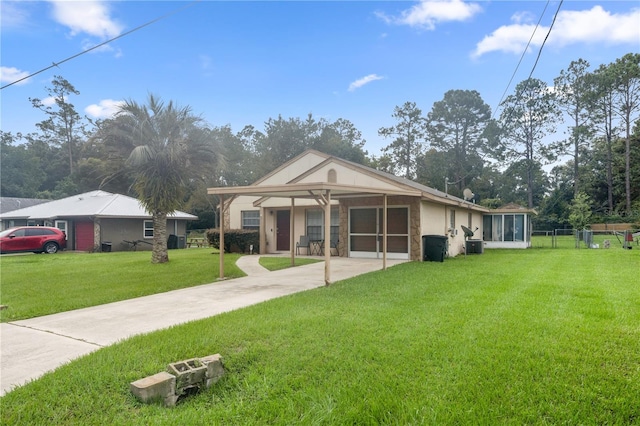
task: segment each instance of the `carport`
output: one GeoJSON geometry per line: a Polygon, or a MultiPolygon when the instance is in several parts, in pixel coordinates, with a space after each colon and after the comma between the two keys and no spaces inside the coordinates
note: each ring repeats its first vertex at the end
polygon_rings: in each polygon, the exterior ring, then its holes
{"type": "MultiPolygon", "coordinates": [[[[220,200],[220,246],[224,248],[224,215],[235,198],[239,196],[251,196],[262,197],[253,204],[257,207],[267,198],[276,198],[289,199],[291,216],[290,229],[290,252],[291,264],[294,265],[295,261],[294,208],[296,199],[315,200],[324,212],[324,241],[330,241],[330,212],[332,200],[349,199],[362,197],[381,196],[383,200],[383,208],[384,214],[382,238],[383,238],[382,269],[387,269],[387,202],[389,196],[403,196],[422,197],[421,190],[378,188],[357,186],[334,183],[319,182],[317,183],[292,183],[277,185],[256,185],[248,186],[207,188],[208,195],[217,195],[220,200]]],[[[330,284],[331,270],[331,250],[325,250],[324,255],[325,260],[324,277],[325,286],[330,284]]],[[[220,252],[220,278],[224,278],[224,251],[223,248],[220,252]]],[[[261,215],[260,230],[261,245],[264,233],[264,215],[261,215]]]]}

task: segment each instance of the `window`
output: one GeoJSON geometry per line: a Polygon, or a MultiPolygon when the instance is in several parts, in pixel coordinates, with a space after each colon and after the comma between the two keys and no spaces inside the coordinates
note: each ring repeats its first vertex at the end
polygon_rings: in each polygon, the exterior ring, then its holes
{"type": "Polygon", "coordinates": [[[260,227],[260,211],[256,210],[251,211],[242,211],[241,213],[242,225],[242,229],[254,229],[258,230],[260,227]]]}
{"type": "Polygon", "coordinates": [[[55,235],[55,232],[51,230],[47,229],[42,229],[32,228],[26,230],[26,236],[34,236],[51,235],[55,235]]]}
{"type": "Polygon", "coordinates": [[[516,214],[515,216],[514,233],[514,241],[524,241],[524,215],[520,214],[516,214]]]}
{"type": "Polygon", "coordinates": [[[493,221],[492,229],[492,241],[503,241],[502,220],[502,216],[500,215],[495,215],[491,217],[493,221]]]}
{"type": "Polygon", "coordinates": [[[492,241],[492,216],[488,215],[484,215],[486,216],[483,216],[483,240],[486,241],[492,241]]]}
{"type": "Polygon", "coordinates": [[[144,238],[153,238],[154,234],[153,220],[144,220],[143,225],[143,234],[144,238]]]}
{"type": "Polygon", "coordinates": [[[455,214],[455,210],[451,209],[450,212],[450,228],[451,232],[453,232],[455,231],[456,219],[455,221],[456,216],[455,214]]]}
{"type": "Polygon", "coordinates": [[[504,241],[514,241],[514,215],[504,215],[504,241]]]}
{"type": "MultiPolygon", "coordinates": [[[[310,240],[324,240],[324,215],[323,210],[317,209],[310,209],[306,211],[306,234],[310,240]]],[[[330,227],[330,237],[332,241],[337,241],[339,237],[339,213],[337,208],[331,208],[330,227]]]]}
{"type": "Polygon", "coordinates": [[[311,241],[316,240],[323,240],[323,223],[324,225],[323,216],[323,211],[318,209],[314,209],[312,210],[307,210],[307,222],[306,227],[307,231],[307,235],[311,241]]]}

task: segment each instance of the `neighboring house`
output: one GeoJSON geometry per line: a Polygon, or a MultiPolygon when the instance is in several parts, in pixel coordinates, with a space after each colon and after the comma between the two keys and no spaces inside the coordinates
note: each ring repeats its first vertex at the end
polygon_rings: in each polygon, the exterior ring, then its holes
{"type": "Polygon", "coordinates": [[[308,150],[291,160],[250,186],[219,188],[209,188],[207,193],[219,195],[222,199],[224,229],[260,229],[260,253],[280,253],[293,251],[303,235],[312,240],[327,240],[328,236],[335,247],[331,254],[356,258],[381,258],[421,260],[424,252],[422,235],[438,235],[446,238],[449,256],[461,255],[465,250],[465,236],[460,225],[480,230],[477,235],[482,235],[483,215],[489,213],[488,209],[421,184],[313,150],[308,150]],[[387,219],[384,224],[385,210],[387,219]]]}
{"type": "Polygon", "coordinates": [[[532,216],[538,213],[533,209],[528,209],[516,204],[508,204],[498,209],[492,210],[489,214],[485,214],[483,220],[482,234],[485,248],[512,248],[525,249],[531,247],[532,224],[531,223],[532,216]]]}
{"type": "MultiPolygon", "coordinates": [[[[141,250],[151,250],[154,229],[151,215],[142,207],[137,199],[123,195],[97,190],[73,196],[11,211],[0,214],[3,229],[14,226],[29,225],[54,226],[65,231],[68,239],[67,250],[88,251],[104,249],[116,251],[136,249],[141,250]]],[[[196,220],[197,216],[178,211],[167,217],[167,234],[176,236],[181,248],[186,238],[186,223],[190,220],[196,220]]]]}
{"type": "MultiPolygon", "coordinates": [[[[0,197],[0,214],[8,213],[8,212],[40,204],[51,201],[52,200],[46,199],[27,198],[11,197],[0,197]]],[[[0,228],[0,230],[3,229],[5,228],[0,228]]]]}

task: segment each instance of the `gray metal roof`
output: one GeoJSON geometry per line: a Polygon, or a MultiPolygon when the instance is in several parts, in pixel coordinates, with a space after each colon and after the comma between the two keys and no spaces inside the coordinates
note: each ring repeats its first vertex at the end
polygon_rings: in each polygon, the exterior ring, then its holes
{"type": "MultiPolygon", "coordinates": [[[[124,218],[151,218],[151,216],[141,205],[137,199],[119,194],[115,194],[99,190],[89,192],[20,209],[0,214],[0,219],[52,219],[68,217],[124,218]]],[[[173,219],[196,220],[197,216],[177,211],[167,217],[173,219]]]]}

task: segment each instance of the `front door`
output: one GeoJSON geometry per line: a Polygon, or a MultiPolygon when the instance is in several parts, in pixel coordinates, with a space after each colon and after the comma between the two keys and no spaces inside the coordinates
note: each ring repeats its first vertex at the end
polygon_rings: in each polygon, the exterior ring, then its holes
{"type": "Polygon", "coordinates": [[[290,251],[290,210],[277,210],[276,213],[276,251],[290,251]]]}
{"type": "Polygon", "coordinates": [[[74,236],[75,234],[75,245],[74,249],[80,251],[89,251],[93,249],[95,244],[94,239],[94,227],[93,222],[76,222],[74,236]]]}

